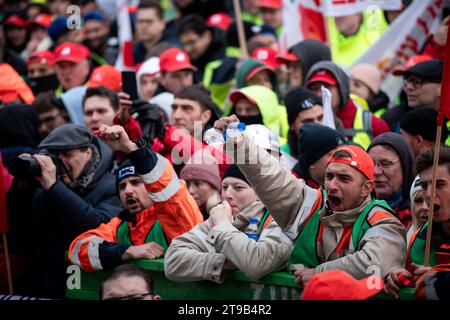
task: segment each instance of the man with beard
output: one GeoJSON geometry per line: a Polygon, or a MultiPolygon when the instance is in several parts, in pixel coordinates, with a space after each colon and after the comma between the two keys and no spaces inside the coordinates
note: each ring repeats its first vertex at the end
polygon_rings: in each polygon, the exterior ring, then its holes
{"type": "Polygon", "coordinates": [[[163,256],[172,239],[190,230],[197,224],[203,222],[203,218],[195,201],[187,190],[185,181],[179,180],[173,168],[165,158],[154,152],[141,140],[135,143],[130,140],[123,127],[103,125],[99,130],[99,134],[113,150],[126,153],[130,161],[124,162],[118,169],[116,175],[116,185],[121,203],[126,209],[108,223],[80,235],[72,243],[69,250],[69,258],[72,263],[79,265],[86,271],[91,271],[112,269],[127,260],[134,259],[153,259],[163,256]]]}
{"type": "MultiPolygon", "coordinates": [[[[38,146],[40,153],[44,150],[46,154],[35,154],[32,159],[40,166],[40,173],[34,174],[31,169],[25,170],[19,166],[16,170],[11,169],[12,163],[9,168],[15,177],[8,195],[8,209],[11,226],[10,236],[18,254],[23,254],[25,261],[25,274],[23,294],[33,296],[51,298],[61,298],[65,297],[66,277],[65,253],[71,241],[79,234],[107,222],[122,210],[115,188],[114,179],[110,173],[113,163],[113,151],[97,137],[93,136],[86,128],[71,124],[66,124],[53,130],[38,146]]],[[[20,158],[26,157],[23,153],[20,158]]]]}
{"type": "Polygon", "coordinates": [[[91,58],[95,66],[104,65],[108,64],[113,65],[115,64],[118,54],[117,42],[114,46],[112,39],[108,39],[110,28],[109,22],[105,18],[101,12],[97,11],[90,11],[85,14],[83,18],[84,23],[83,27],[84,37],[84,44],[88,47],[91,52],[91,58]]]}
{"type": "MultiPolygon", "coordinates": [[[[254,188],[259,198],[265,205],[279,226],[295,243],[288,262],[290,270],[295,270],[296,282],[304,286],[314,274],[329,270],[341,269],[358,279],[370,276],[374,271],[383,278],[391,271],[404,265],[406,256],[405,230],[403,226],[393,215],[392,211],[385,202],[375,200],[372,195],[374,188],[374,162],[364,150],[357,146],[340,146],[334,151],[327,164],[324,189],[314,189],[307,186],[303,180],[297,179],[289,172],[285,170],[279,162],[249,140],[243,133],[235,139],[228,139],[226,151],[234,156],[235,162],[254,188]]],[[[223,133],[226,124],[240,120],[233,115],[216,121],[215,128],[223,133]]]]}

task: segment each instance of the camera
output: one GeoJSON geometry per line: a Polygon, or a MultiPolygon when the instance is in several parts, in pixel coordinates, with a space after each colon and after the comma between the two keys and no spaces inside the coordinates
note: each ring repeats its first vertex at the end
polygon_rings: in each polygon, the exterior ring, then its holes
{"type": "MultiPolygon", "coordinates": [[[[28,155],[19,156],[11,161],[8,170],[15,178],[20,179],[25,179],[37,177],[41,175],[41,168],[39,164],[36,159],[32,156],[28,155]]],[[[62,172],[62,162],[57,154],[53,153],[46,149],[42,149],[38,154],[49,156],[52,160],[56,167],[56,173],[58,177],[62,172]]]]}

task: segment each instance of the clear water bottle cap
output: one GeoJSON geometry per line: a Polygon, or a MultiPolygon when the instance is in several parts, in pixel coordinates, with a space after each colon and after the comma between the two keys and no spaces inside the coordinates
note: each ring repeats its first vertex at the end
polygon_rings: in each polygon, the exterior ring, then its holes
{"type": "Polygon", "coordinates": [[[250,218],[249,221],[251,223],[258,223],[258,219],[256,218],[250,218]]]}

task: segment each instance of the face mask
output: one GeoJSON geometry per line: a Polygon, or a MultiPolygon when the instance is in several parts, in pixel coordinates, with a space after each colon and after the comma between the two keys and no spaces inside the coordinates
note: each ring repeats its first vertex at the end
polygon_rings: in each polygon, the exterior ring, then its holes
{"type": "Polygon", "coordinates": [[[53,91],[57,89],[59,85],[59,82],[55,73],[50,75],[41,77],[30,78],[28,79],[28,83],[34,94],[37,95],[40,93],[49,91],[53,91]]]}
{"type": "Polygon", "coordinates": [[[238,117],[240,122],[244,123],[247,125],[257,124],[261,124],[264,125],[263,120],[261,115],[260,114],[256,116],[240,116],[238,117]]]}

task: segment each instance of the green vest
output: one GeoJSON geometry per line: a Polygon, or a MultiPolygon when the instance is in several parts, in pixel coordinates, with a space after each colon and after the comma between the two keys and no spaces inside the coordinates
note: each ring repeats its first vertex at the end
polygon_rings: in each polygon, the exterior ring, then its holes
{"type": "MultiPolygon", "coordinates": [[[[157,219],[153,226],[150,230],[145,239],[145,243],[155,242],[162,246],[165,250],[169,247],[162,228],[159,221],[157,219]]],[[[136,245],[132,241],[130,235],[130,230],[129,225],[127,221],[123,220],[119,225],[117,229],[117,237],[118,243],[132,245],[136,245]]]]}
{"type": "MultiPolygon", "coordinates": [[[[420,234],[425,230],[426,230],[428,223],[425,223],[418,232],[416,236],[410,246],[409,258],[411,262],[420,265],[424,265],[425,259],[425,254],[426,240],[424,239],[419,238],[419,234],[420,234]]],[[[430,266],[434,266],[436,265],[435,254],[436,250],[437,249],[432,246],[431,245],[430,252],[430,266]]]]}
{"type": "MultiPolygon", "coordinates": [[[[308,268],[313,268],[320,264],[318,255],[317,254],[317,241],[316,241],[320,227],[320,223],[319,214],[318,214],[323,207],[323,200],[321,204],[303,227],[295,242],[295,244],[288,262],[291,264],[302,264],[308,268]]],[[[371,225],[367,220],[367,216],[372,209],[378,205],[392,214],[392,210],[385,201],[382,201],[373,199],[363,210],[353,225],[352,230],[353,247],[357,250],[359,242],[370,227],[371,229],[371,225]]],[[[322,190],[323,197],[321,198],[325,200],[325,191],[322,190]]]]}

